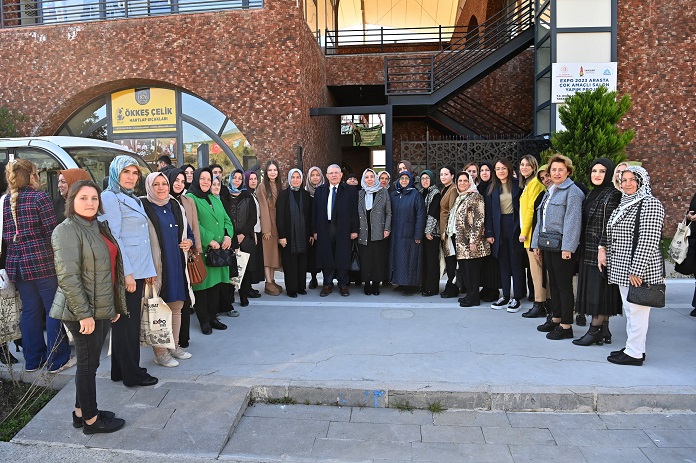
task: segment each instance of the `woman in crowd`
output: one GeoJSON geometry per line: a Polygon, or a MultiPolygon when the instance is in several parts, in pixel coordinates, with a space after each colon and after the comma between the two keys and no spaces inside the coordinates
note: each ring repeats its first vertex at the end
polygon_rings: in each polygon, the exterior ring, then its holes
{"type": "Polygon", "coordinates": [[[365,282],[364,295],[380,295],[379,283],[387,279],[389,252],[387,239],[390,235],[392,214],[391,203],[387,190],[381,186],[377,180],[377,175],[373,169],[368,168],[363,172],[361,182],[362,188],[358,193],[358,209],[359,223],[358,246],[360,258],[360,264],[361,280],[365,282]]]}
{"type": "MultiPolygon", "coordinates": [[[[181,169],[175,168],[166,171],[170,187],[170,194],[184,208],[185,218],[193,234],[194,247],[189,250],[189,254],[196,252],[203,259],[203,251],[201,245],[200,233],[198,215],[196,206],[193,200],[184,194],[185,188],[185,175],[181,169]]],[[[190,320],[192,312],[192,308],[195,303],[195,298],[190,297],[185,300],[182,310],[181,325],[179,332],[179,346],[186,349],[189,345],[190,337],[190,320]]]]}
{"type": "Polygon", "coordinates": [[[193,165],[189,164],[185,164],[180,167],[180,168],[183,172],[185,176],[185,190],[188,190],[193,180],[195,169],[193,165]]]}
{"type": "Polygon", "coordinates": [[[660,201],[652,195],[648,172],[640,166],[629,166],[621,174],[621,185],[623,194],[619,205],[614,211],[608,221],[605,239],[601,244],[598,255],[598,267],[603,271],[608,265],[609,283],[619,285],[626,321],[627,339],[625,348],[611,353],[607,360],[614,364],[641,366],[645,360],[646,340],[649,322],[650,307],[628,301],[629,286],[640,287],[643,283],[652,284],[665,284],[664,263],[659,246],[664,218],[664,208],[660,201]]]}
{"type": "Polygon", "coordinates": [[[500,159],[495,164],[495,174],[485,196],[486,206],[486,237],[491,246],[492,254],[497,258],[500,272],[503,296],[490,306],[494,309],[506,309],[511,313],[517,312],[521,304],[521,299],[526,294],[524,269],[522,259],[523,245],[519,242],[520,230],[520,223],[519,214],[521,190],[513,177],[513,167],[507,159],[500,159]],[[511,277],[513,289],[514,298],[511,293],[511,277]]]}
{"type": "Polygon", "coordinates": [[[552,318],[536,328],[540,331],[547,333],[546,338],[554,340],[568,339],[573,337],[572,327],[574,304],[574,297],[572,281],[575,270],[576,253],[579,243],[582,226],[582,207],[585,196],[570,177],[573,173],[573,165],[570,159],[560,154],[554,154],[549,161],[549,168],[552,184],[544,195],[542,202],[537,210],[538,218],[533,234],[531,246],[534,250],[535,258],[542,258],[549,275],[549,291],[551,295],[552,318]]]}
{"type": "Polygon", "coordinates": [[[540,195],[545,192],[545,187],[537,176],[538,162],[532,155],[524,155],[521,160],[519,168],[520,172],[519,185],[522,190],[520,198],[520,229],[519,242],[523,244],[526,251],[529,271],[528,276],[534,303],[531,309],[522,315],[526,318],[535,318],[545,315],[546,288],[544,286],[543,267],[540,261],[536,259],[530,247],[532,238],[534,209],[535,202],[540,195]]]}
{"type": "Polygon", "coordinates": [[[282,189],[279,164],[274,160],[270,160],[266,163],[263,181],[257,191],[257,196],[260,207],[261,227],[262,231],[265,283],[265,293],[274,296],[279,295],[283,290],[281,286],[276,283],[274,278],[275,270],[281,267],[281,261],[278,243],[278,231],[276,223],[276,204],[279,193],[282,189]]]}
{"type": "Polygon", "coordinates": [[[122,253],[126,293],[126,306],[129,316],[121,318],[112,325],[112,357],[111,380],[122,381],[125,386],[148,386],[156,384],[159,380],[147,373],[146,369],[140,367],[140,326],[144,281],[152,282],[156,274],[151,251],[147,217],[140,199],[135,195],[134,190],[141,176],[141,172],[135,159],[127,155],[121,155],[114,158],[110,166],[108,189],[100,194],[104,212],[97,220],[107,222],[111,232],[117,242],[122,253]]]}
{"type": "Polygon", "coordinates": [[[450,235],[455,236],[456,254],[459,265],[463,270],[464,282],[467,289],[467,294],[460,302],[460,307],[471,307],[480,305],[479,290],[481,260],[490,253],[490,246],[485,237],[485,202],[483,198],[478,192],[473,177],[467,172],[461,172],[457,174],[456,181],[458,196],[450,213],[449,223],[447,225],[450,235]]]}
{"type": "Polygon", "coordinates": [[[413,295],[422,282],[422,241],[425,229],[426,215],[423,199],[414,186],[412,173],[404,171],[399,174],[398,181],[398,188],[391,194],[392,222],[390,263],[392,274],[391,282],[400,286],[396,290],[403,291],[405,295],[413,295]]]}
{"type": "MultiPolygon", "coordinates": [[[[231,196],[226,188],[223,187],[223,181],[221,176],[214,173],[211,185],[210,191],[213,196],[221,201],[221,202],[231,222],[232,221],[231,202],[231,196]]],[[[227,301],[221,309],[220,313],[230,317],[239,317],[239,312],[234,309],[235,296],[234,295],[235,289],[233,285],[228,282],[222,285],[222,289],[223,298],[227,301]]],[[[220,165],[215,165],[219,171],[221,169],[220,165]]],[[[230,271],[236,270],[236,267],[230,271]]],[[[214,167],[210,169],[213,171],[214,167]]]]}
{"type": "Polygon", "coordinates": [[[8,190],[2,202],[3,239],[7,247],[5,266],[10,281],[14,282],[22,304],[20,325],[25,366],[25,371],[32,372],[46,366],[49,372],[56,373],[74,365],[76,360],[70,357],[70,348],[60,321],[48,315],[58,286],[50,242],[52,233],[57,224],[49,195],[41,190],[36,165],[26,159],[19,159],[8,163],[5,170],[8,190]],[[43,332],[44,321],[46,328],[46,343],[43,332]]]}
{"type": "MultiPolygon", "coordinates": [[[[306,191],[309,193],[313,208],[314,202],[314,195],[316,188],[325,182],[324,176],[320,168],[316,166],[312,166],[307,173],[307,180],[305,186],[306,191]]],[[[309,289],[315,289],[318,285],[317,275],[321,269],[317,269],[316,260],[316,247],[313,241],[309,246],[307,254],[307,271],[311,274],[311,279],[309,285],[309,289]]]]}
{"type": "Polygon", "coordinates": [[[56,227],[51,238],[58,283],[58,288],[51,310],[51,317],[62,321],[70,331],[74,340],[77,363],[75,378],[76,393],[75,406],[72,416],[74,427],[83,429],[83,434],[107,433],[116,431],[124,426],[125,422],[110,411],[98,410],[96,396],[96,371],[99,366],[102,348],[111,324],[128,315],[125,300],[125,285],[121,252],[107,225],[96,220],[97,214],[104,212],[100,200],[100,188],[92,181],[78,180],[68,192],[66,199],[66,220],[56,227]]]}
{"type": "Polygon", "coordinates": [[[308,192],[302,188],[303,176],[299,169],[293,168],[288,175],[288,188],[280,192],[276,206],[276,222],[278,229],[278,236],[285,280],[287,295],[295,299],[298,294],[306,295],[307,253],[309,246],[315,242],[311,234],[311,199],[308,192]]]}
{"type": "Polygon", "coordinates": [[[444,290],[440,295],[444,298],[450,298],[457,297],[459,293],[459,287],[454,284],[457,265],[455,245],[453,240],[454,236],[448,235],[447,225],[449,221],[450,212],[458,196],[456,185],[453,184],[456,172],[451,166],[446,166],[440,169],[440,181],[442,185],[440,205],[440,214],[441,234],[442,244],[444,248],[447,280],[444,290]]]}
{"type": "Polygon", "coordinates": [[[620,182],[621,173],[628,168],[628,163],[625,161],[620,163],[615,167],[612,179],[612,183],[617,190],[621,192],[622,190],[620,182]]]}
{"type": "Polygon", "coordinates": [[[256,237],[254,231],[254,227],[257,221],[257,214],[256,203],[250,192],[244,188],[244,173],[241,169],[237,169],[230,175],[228,187],[230,192],[230,217],[236,233],[237,245],[240,250],[249,254],[249,258],[246,269],[239,288],[240,301],[242,308],[249,305],[249,297],[252,291],[251,285],[252,275],[256,270],[257,260],[256,255],[256,237]]]}
{"type": "MultiPolygon", "coordinates": [[[[491,253],[483,258],[481,265],[481,282],[482,288],[479,294],[482,302],[494,302],[499,299],[500,289],[502,285],[501,282],[500,271],[497,259],[491,253]]],[[[483,161],[479,167],[479,181],[477,189],[484,199],[484,201],[491,183],[494,170],[493,163],[489,161],[483,161]]]]}
{"type": "MultiPolygon", "coordinates": [[[[228,215],[221,201],[210,193],[212,182],[212,171],[208,168],[200,168],[195,171],[193,181],[186,195],[195,202],[199,220],[199,226],[202,246],[206,249],[220,249],[227,250],[231,249],[234,230],[228,215]]],[[[212,334],[212,329],[224,330],[228,327],[218,319],[218,313],[229,310],[229,301],[225,294],[225,284],[229,284],[229,266],[219,267],[211,267],[206,264],[207,275],[204,281],[196,285],[192,285],[196,302],[195,306],[196,312],[203,334],[212,334]]]]}
{"type": "Polygon", "coordinates": [[[598,248],[606,231],[607,223],[613,212],[618,206],[622,195],[614,188],[612,180],[613,164],[611,160],[599,157],[590,167],[590,178],[593,188],[586,197],[583,207],[583,232],[580,245],[580,261],[576,305],[576,313],[592,316],[591,325],[587,333],[579,339],[573,340],[573,344],[586,346],[611,342],[611,334],[608,328],[608,317],[621,314],[621,298],[617,284],[608,284],[605,273],[600,272],[598,268],[598,248]]]}
{"type": "Polygon", "coordinates": [[[89,173],[83,169],[79,168],[73,168],[59,171],[58,182],[58,191],[59,193],[53,202],[54,210],[58,224],[62,223],[65,218],[64,213],[68,191],[71,185],[77,181],[82,180],[91,180],[91,177],[89,173]]]}
{"type": "Polygon", "coordinates": [[[466,164],[462,170],[462,172],[467,172],[471,177],[474,181],[475,186],[477,186],[479,181],[478,174],[478,165],[474,162],[470,162],[466,164]]]}
{"type": "MultiPolygon", "coordinates": [[[[688,240],[689,250],[686,260],[686,265],[692,265],[696,266],[696,193],[690,203],[686,216],[687,221],[689,222],[690,230],[690,235],[688,240]]],[[[696,287],[695,289],[691,304],[694,309],[691,312],[689,316],[696,317],[696,287]]]]}
{"type": "Polygon", "coordinates": [[[170,185],[167,177],[162,171],[148,174],[145,182],[146,196],[142,198],[144,208],[149,220],[150,241],[153,260],[157,274],[153,283],[154,293],[159,295],[172,311],[172,331],[175,347],[171,349],[153,347],[155,363],[167,367],[175,367],[179,365],[178,359],[189,359],[192,355],[179,346],[179,339],[182,316],[182,309],[186,300],[192,301],[194,295],[190,293],[190,284],[187,268],[187,256],[194,243],[193,231],[188,225],[183,207],[170,194],[170,185]]]}
{"type": "Polygon", "coordinates": [[[424,199],[424,205],[426,213],[425,239],[423,245],[423,268],[422,295],[428,297],[436,295],[439,291],[440,269],[439,255],[440,255],[441,236],[439,220],[440,220],[440,204],[441,198],[439,190],[435,184],[435,176],[432,171],[426,169],[420,174],[421,193],[424,199]]]}
{"type": "Polygon", "coordinates": [[[378,174],[379,182],[381,187],[387,189],[387,190],[391,187],[390,183],[391,178],[390,174],[386,171],[380,171],[378,174]]]}
{"type": "MultiPolygon", "coordinates": [[[[259,182],[259,177],[257,171],[245,171],[245,188],[251,195],[256,208],[256,221],[253,229],[255,237],[255,254],[250,258],[254,258],[255,262],[251,267],[250,276],[250,282],[252,285],[260,282],[264,280],[263,249],[263,243],[261,231],[260,206],[257,197],[257,189],[259,182]]],[[[248,295],[249,298],[258,298],[262,296],[258,290],[251,288],[248,295]]]]}

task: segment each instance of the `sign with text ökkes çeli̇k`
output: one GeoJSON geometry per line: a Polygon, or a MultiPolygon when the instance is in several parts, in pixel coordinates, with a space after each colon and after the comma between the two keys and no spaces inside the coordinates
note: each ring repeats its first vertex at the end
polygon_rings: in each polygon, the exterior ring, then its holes
{"type": "Polygon", "coordinates": [[[140,88],[121,91],[112,94],[112,123],[113,133],[152,132],[170,132],[176,130],[176,94],[174,90],[157,88],[140,88]]]}
{"type": "Polygon", "coordinates": [[[552,103],[563,103],[565,99],[579,92],[590,90],[594,90],[601,86],[607,87],[609,91],[617,91],[617,62],[606,62],[604,63],[554,63],[552,66],[552,103]]]}

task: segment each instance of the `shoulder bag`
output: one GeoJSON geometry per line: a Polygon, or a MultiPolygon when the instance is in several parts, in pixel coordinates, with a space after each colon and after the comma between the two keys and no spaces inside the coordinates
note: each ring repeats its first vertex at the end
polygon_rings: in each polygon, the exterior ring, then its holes
{"type": "MultiPolygon", "coordinates": [[[[644,281],[640,286],[634,286],[629,284],[629,288],[627,296],[627,301],[634,304],[650,307],[661,308],[665,306],[665,300],[666,284],[651,284],[644,281]]],[[[639,232],[639,220],[642,207],[642,200],[638,207],[635,223],[631,260],[632,261],[637,247],[639,232]]],[[[663,261],[663,277],[665,276],[664,259],[663,261]]]]}
{"type": "MultiPolygon", "coordinates": [[[[539,234],[537,246],[541,251],[554,252],[561,252],[562,244],[562,234],[558,232],[550,232],[544,231],[545,227],[545,210],[542,218],[543,222],[539,234]]],[[[546,205],[542,202],[542,211],[544,207],[546,205]]],[[[550,197],[546,200],[549,201],[550,197]]]]}
{"type": "Polygon", "coordinates": [[[234,257],[234,251],[231,249],[224,249],[220,248],[216,249],[213,249],[209,247],[206,252],[205,257],[205,265],[209,267],[221,267],[232,266],[236,267],[236,260],[234,257]]]}
{"type": "Polygon", "coordinates": [[[190,282],[193,286],[201,283],[205,280],[207,276],[207,272],[203,261],[199,253],[194,250],[192,250],[189,254],[187,262],[187,266],[189,274],[190,282]]]}
{"type": "MultiPolygon", "coordinates": [[[[0,343],[4,344],[9,341],[20,339],[21,337],[20,321],[21,317],[21,301],[18,295],[14,284],[9,278],[5,268],[0,269],[0,343]]],[[[4,205],[7,195],[5,194],[0,199],[0,253],[2,252],[3,214],[4,205]]]]}

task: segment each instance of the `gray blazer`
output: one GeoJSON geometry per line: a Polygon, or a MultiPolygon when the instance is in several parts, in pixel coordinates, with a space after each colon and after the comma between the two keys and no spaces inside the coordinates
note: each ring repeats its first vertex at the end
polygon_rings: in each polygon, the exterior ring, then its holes
{"type": "Polygon", "coordinates": [[[152,277],[156,275],[151,249],[147,216],[142,206],[133,198],[127,195],[106,190],[100,195],[105,214],[98,216],[99,221],[106,221],[122,253],[124,276],[132,275],[135,280],[152,277]]]}
{"type": "Polygon", "coordinates": [[[582,223],[583,204],[585,197],[583,193],[574,183],[572,179],[568,178],[554,189],[553,195],[549,196],[548,190],[537,210],[538,219],[533,234],[531,244],[532,249],[538,248],[538,238],[541,231],[562,233],[562,251],[567,251],[575,253],[579,245],[582,223]]]}
{"type": "MultiPolygon", "coordinates": [[[[371,229],[370,241],[378,241],[384,239],[384,231],[391,231],[391,203],[387,189],[382,188],[374,194],[373,205],[371,212],[370,218],[372,226],[371,229]]],[[[363,190],[359,190],[358,196],[359,235],[358,240],[359,244],[364,245],[368,245],[368,229],[367,212],[365,204],[365,198],[366,192],[363,190]]]]}

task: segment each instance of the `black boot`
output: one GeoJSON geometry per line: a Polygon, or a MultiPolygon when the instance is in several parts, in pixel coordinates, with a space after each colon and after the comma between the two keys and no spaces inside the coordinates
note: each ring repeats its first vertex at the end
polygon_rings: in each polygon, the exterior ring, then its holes
{"type": "Polygon", "coordinates": [[[443,292],[441,293],[440,294],[442,298],[451,298],[458,297],[459,293],[459,289],[454,283],[448,282],[443,292]]]}
{"type": "Polygon", "coordinates": [[[606,344],[611,344],[612,340],[611,341],[612,335],[608,326],[609,323],[608,320],[605,320],[602,325],[602,332],[603,342],[606,344]]]}
{"type": "Polygon", "coordinates": [[[560,323],[554,323],[552,317],[553,319],[552,314],[549,313],[546,318],[546,322],[544,324],[537,326],[537,330],[541,332],[552,332],[556,327],[560,326],[560,323]]]}
{"type": "Polygon", "coordinates": [[[599,345],[603,345],[603,341],[602,326],[596,325],[591,325],[588,331],[581,338],[573,340],[572,343],[576,345],[583,346],[589,346],[595,344],[599,345]]]}
{"type": "Polygon", "coordinates": [[[577,314],[576,317],[576,324],[579,326],[586,326],[587,322],[587,319],[585,314],[577,314]]]}
{"type": "Polygon", "coordinates": [[[538,302],[534,302],[532,308],[528,311],[521,315],[525,318],[536,318],[543,317],[547,315],[546,309],[542,303],[538,302]]]}
{"type": "Polygon", "coordinates": [[[247,295],[247,291],[243,290],[240,289],[239,293],[240,299],[240,305],[243,307],[247,307],[249,304],[248,296],[247,295]]]}

